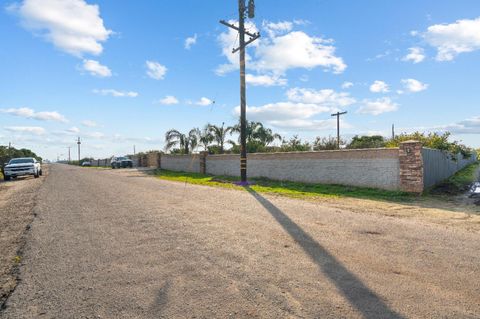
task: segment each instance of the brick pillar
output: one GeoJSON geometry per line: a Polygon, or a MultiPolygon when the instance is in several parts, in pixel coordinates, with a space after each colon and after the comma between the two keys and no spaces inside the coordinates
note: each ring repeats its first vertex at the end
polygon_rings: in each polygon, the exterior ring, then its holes
{"type": "Polygon", "coordinates": [[[417,141],[407,141],[400,143],[399,149],[400,171],[400,186],[402,191],[420,194],[424,191],[423,176],[422,144],[417,141]]]}
{"type": "Polygon", "coordinates": [[[206,158],[208,154],[208,152],[200,152],[200,161],[199,159],[200,165],[200,173],[202,174],[206,174],[206,158]]]}
{"type": "Polygon", "coordinates": [[[158,152],[157,155],[157,168],[160,169],[161,169],[161,154],[162,156],[161,152],[158,152]]]}

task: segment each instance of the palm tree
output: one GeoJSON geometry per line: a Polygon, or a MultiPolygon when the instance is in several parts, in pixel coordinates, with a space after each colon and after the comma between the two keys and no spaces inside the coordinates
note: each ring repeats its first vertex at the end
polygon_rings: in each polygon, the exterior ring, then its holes
{"type": "MultiPolygon", "coordinates": [[[[260,145],[267,146],[276,140],[282,140],[282,137],[278,134],[274,133],[270,128],[265,128],[261,122],[247,121],[246,130],[246,140],[248,144],[254,141],[260,142],[260,145]]],[[[233,131],[240,133],[240,124],[234,125],[233,131]]]]}
{"type": "MultiPolygon", "coordinates": [[[[263,128],[263,124],[260,122],[247,121],[246,124],[246,142],[249,143],[253,141],[257,138],[258,135],[258,131],[262,128],[263,128]]],[[[241,133],[241,124],[239,123],[232,128],[232,132],[241,133]]],[[[240,135],[238,138],[240,144],[240,135]]]]}
{"type": "Polygon", "coordinates": [[[265,146],[267,146],[276,140],[282,141],[282,136],[278,134],[273,132],[270,128],[264,128],[263,126],[257,130],[257,139],[265,146]]]}
{"type": "Polygon", "coordinates": [[[224,146],[227,134],[232,133],[233,129],[234,128],[230,127],[225,128],[223,122],[221,127],[214,125],[209,124],[208,126],[211,134],[212,134],[213,139],[217,144],[219,147],[220,154],[224,154],[224,146]]]}
{"type": "Polygon", "coordinates": [[[175,146],[178,146],[184,154],[190,154],[190,152],[196,148],[198,144],[197,132],[195,131],[199,129],[193,129],[187,134],[183,134],[177,130],[172,129],[165,133],[165,138],[166,144],[165,149],[168,150],[175,146]]]}
{"type": "Polygon", "coordinates": [[[212,125],[208,124],[201,130],[197,128],[196,133],[199,143],[203,145],[204,151],[208,151],[208,148],[213,140],[214,140],[214,136],[211,131],[211,126],[212,125]]]}

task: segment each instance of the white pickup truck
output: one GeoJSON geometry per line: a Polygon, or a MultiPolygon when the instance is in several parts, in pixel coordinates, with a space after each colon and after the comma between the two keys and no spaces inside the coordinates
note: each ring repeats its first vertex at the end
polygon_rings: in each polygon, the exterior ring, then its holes
{"type": "Polygon", "coordinates": [[[11,178],[15,178],[19,176],[32,175],[36,178],[42,175],[42,171],[40,162],[38,162],[35,158],[30,157],[26,158],[17,158],[11,159],[7,165],[3,169],[4,180],[7,181],[11,179],[11,178]]]}

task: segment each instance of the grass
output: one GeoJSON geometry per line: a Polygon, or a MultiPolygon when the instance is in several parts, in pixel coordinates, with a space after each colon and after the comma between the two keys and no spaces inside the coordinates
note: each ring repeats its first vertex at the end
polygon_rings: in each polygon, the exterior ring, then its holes
{"type": "MultiPolygon", "coordinates": [[[[304,183],[280,181],[275,181],[263,178],[254,178],[249,180],[255,184],[249,186],[254,192],[276,194],[289,197],[298,198],[337,198],[346,197],[377,200],[384,201],[392,201],[403,202],[413,200],[414,196],[404,192],[384,190],[338,185],[308,184],[304,183]]],[[[199,185],[213,186],[233,189],[244,190],[243,187],[235,185],[234,182],[238,181],[238,178],[223,176],[212,176],[195,173],[177,172],[162,170],[156,170],[154,175],[161,179],[199,185]]]]}
{"type": "Polygon", "coordinates": [[[434,194],[459,194],[466,191],[470,185],[474,182],[478,181],[478,172],[480,168],[480,162],[476,162],[467,166],[458,172],[447,180],[441,183],[430,190],[429,193],[434,194]]]}

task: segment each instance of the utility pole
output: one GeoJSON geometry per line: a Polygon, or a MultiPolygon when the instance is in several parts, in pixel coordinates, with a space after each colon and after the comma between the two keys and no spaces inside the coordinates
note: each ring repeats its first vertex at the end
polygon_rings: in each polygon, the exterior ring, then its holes
{"type": "Polygon", "coordinates": [[[392,140],[396,139],[395,138],[395,126],[396,125],[392,124],[392,140]]]}
{"type": "MultiPolygon", "coordinates": [[[[251,33],[245,30],[245,16],[247,9],[245,4],[245,0],[238,0],[239,14],[239,25],[238,27],[223,20],[220,21],[220,23],[239,32],[239,47],[232,50],[232,54],[240,51],[240,112],[240,126],[241,130],[240,134],[241,144],[240,164],[241,182],[246,184],[247,180],[247,163],[246,140],[246,82],[245,77],[246,73],[245,52],[246,46],[252,43],[260,37],[260,33],[251,33]],[[245,41],[245,34],[251,38],[247,41],[245,41]]],[[[255,15],[255,7],[254,0],[249,0],[248,7],[248,18],[253,19],[255,15]]]]}
{"type": "Polygon", "coordinates": [[[71,160],[71,148],[69,145],[68,150],[68,164],[70,164],[71,160]]]}
{"type": "Polygon", "coordinates": [[[78,165],[81,165],[80,160],[81,160],[80,147],[81,143],[80,138],[79,136],[77,141],[78,149],[78,165]]]}
{"type": "Polygon", "coordinates": [[[136,153],[136,147],[137,146],[133,145],[133,154],[135,157],[136,153]]]}
{"type": "Polygon", "coordinates": [[[8,151],[8,156],[11,157],[11,142],[9,142],[8,151]]]}
{"type": "Polygon", "coordinates": [[[346,110],[345,112],[338,112],[330,115],[333,117],[337,117],[337,148],[340,149],[340,116],[343,115],[347,114],[346,110]]]}

